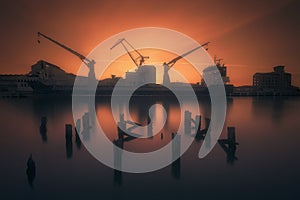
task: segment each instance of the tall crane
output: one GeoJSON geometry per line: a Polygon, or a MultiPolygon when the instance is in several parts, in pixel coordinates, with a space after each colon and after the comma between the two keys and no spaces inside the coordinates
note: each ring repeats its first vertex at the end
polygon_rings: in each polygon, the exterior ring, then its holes
{"type": "Polygon", "coordinates": [[[223,58],[217,58],[216,54],[214,57],[214,61],[216,65],[221,65],[221,60],[222,62],[223,58]]]}
{"type": "Polygon", "coordinates": [[[214,59],[214,61],[221,75],[222,79],[225,85],[226,84],[230,82],[229,76],[228,78],[227,74],[227,68],[224,63],[221,63],[221,61],[225,59],[221,58],[218,58],[215,54],[214,59]]]}
{"type": "Polygon", "coordinates": [[[124,38],[121,39],[115,44],[110,48],[111,50],[117,46],[117,45],[121,44],[124,48],[130,57],[133,62],[134,62],[137,67],[138,67],[142,66],[145,61],[145,59],[149,59],[149,56],[144,56],[138,51],[124,38]],[[132,54],[130,52],[124,43],[125,41],[126,43],[126,44],[130,46],[138,55],[137,59],[136,57],[135,59],[132,54]],[[136,61],[139,60],[139,63],[136,61]]]}
{"type": "MultiPolygon", "coordinates": [[[[175,64],[177,61],[188,55],[202,47],[208,47],[206,46],[210,43],[208,42],[207,42],[203,44],[183,54],[175,58],[168,62],[163,63],[164,71],[163,80],[163,84],[166,85],[170,83],[170,80],[168,72],[175,64]]],[[[207,48],[206,49],[207,51],[207,48]]]]}
{"type": "MultiPolygon", "coordinates": [[[[81,54],[70,48],[53,39],[46,35],[40,32],[38,32],[38,38],[41,36],[45,38],[59,46],[68,51],[76,56],[89,68],[89,72],[88,76],[89,80],[96,80],[94,68],[96,62],[87,58],[81,54]]],[[[38,43],[40,43],[40,40],[38,39],[38,43]]]]}

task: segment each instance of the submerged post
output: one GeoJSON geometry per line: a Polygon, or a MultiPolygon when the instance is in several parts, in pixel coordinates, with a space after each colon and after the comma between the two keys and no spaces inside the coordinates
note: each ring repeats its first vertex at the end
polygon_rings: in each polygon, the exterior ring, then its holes
{"type": "Polygon", "coordinates": [[[122,170],[121,172],[122,164],[122,157],[123,141],[119,139],[113,141],[114,145],[114,178],[114,185],[117,186],[121,186],[122,184],[122,170]]]}
{"type": "Polygon", "coordinates": [[[192,117],[192,113],[189,111],[185,111],[184,125],[185,133],[186,135],[190,135],[192,134],[192,130],[194,131],[195,129],[195,134],[197,134],[201,129],[201,117],[200,115],[196,115],[194,120],[192,117]]]}
{"type": "Polygon", "coordinates": [[[84,114],[82,118],[83,127],[83,131],[88,131],[90,126],[90,121],[89,123],[90,119],[89,121],[89,116],[88,112],[84,114]]]}
{"type": "Polygon", "coordinates": [[[65,143],[66,149],[66,154],[67,158],[71,158],[72,156],[73,151],[72,146],[73,145],[72,140],[72,125],[70,124],[66,124],[65,127],[65,135],[66,145],[65,143]]]}
{"type": "Polygon", "coordinates": [[[66,141],[72,141],[72,125],[70,124],[66,124],[65,127],[65,135],[66,141]]]}
{"type": "Polygon", "coordinates": [[[179,179],[180,177],[180,171],[181,169],[180,164],[181,160],[180,162],[181,143],[181,135],[176,134],[172,133],[172,161],[173,159],[172,166],[172,175],[175,179],[179,179]]]}
{"type": "Polygon", "coordinates": [[[126,130],[126,123],[124,119],[124,114],[120,114],[120,120],[117,125],[118,127],[118,139],[123,141],[124,137],[124,130],[126,130]]]}
{"type": "Polygon", "coordinates": [[[199,133],[197,132],[201,130],[201,116],[200,115],[196,115],[195,120],[195,125],[196,133],[199,133]]]}
{"type": "Polygon", "coordinates": [[[81,129],[81,119],[78,119],[77,118],[75,127],[76,133],[80,133],[81,129]]]}
{"type": "Polygon", "coordinates": [[[184,119],[184,126],[185,134],[191,134],[191,112],[187,111],[185,111],[184,116],[185,116],[184,119]]]}
{"type": "Polygon", "coordinates": [[[148,134],[148,137],[151,138],[153,137],[153,127],[151,122],[149,121],[147,130],[148,134]]]}
{"type": "Polygon", "coordinates": [[[235,127],[228,127],[227,130],[228,131],[227,135],[228,143],[231,144],[235,144],[236,142],[235,127]]]}

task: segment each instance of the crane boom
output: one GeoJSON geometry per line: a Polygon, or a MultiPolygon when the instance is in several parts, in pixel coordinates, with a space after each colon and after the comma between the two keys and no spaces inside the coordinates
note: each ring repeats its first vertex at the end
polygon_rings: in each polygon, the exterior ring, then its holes
{"type": "Polygon", "coordinates": [[[121,44],[124,48],[130,57],[133,62],[134,62],[137,67],[138,67],[138,63],[136,61],[133,57],[131,53],[129,52],[128,48],[124,45],[123,41],[126,39],[124,38],[122,39],[121,39],[114,45],[110,48],[111,50],[118,45],[121,44]]]}
{"type": "Polygon", "coordinates": [[[173,59],[166,64],[170,67],[171,67],[179,60],[193,52],[200,48],[208,45],[210,43],[208,42],[207,42],[203,44],[183,54],[173,59]]]}
{"type": "MultiPolygon", "coordinates": [[[[39,36],[41,36],[56,44],[61,47],[75,55],[84,62],[85,61],[90,62],[88,63],[93,62],[81,54],[70,48],[51,38],[48,36],[40,32],[37,33],[39,38],[39,36]]],[[[40,42],[39,39],[38,42],[40,42]]]]}
{"type": "Polygon", "coordinates": [[[168,72],[173,66],[176,62],[186,56],[200,48],[208,45],[210,43],[208,42],[205,43],[181,55],[176,57],[167,63],[163,63],[164,70],[163,79],[163,84],[166,85],[170,84],[170,78],[168,72]]]}
{"type": "Polygon", "coordinates": [[[145,61],[145,59],[149,59],[149,56],[144,56],[137,50],[124,38],[121,39],[115,44],[110,48],[111,50],[117,46],[117,45],[122,44],[122,45],[131,59],[135,64],[138,67],[142,65],[145,61]],[[125,43],[130,46],[138,55],[139,56],[135,59],[126,46],[123,42],[127,42],[125,43]],[[139,61],[139,65],[137,62],[138,59],[140,59],[139,61]]]}
{"type": "MultiPolygon", "coordinates": [[[[88,76],[90,80],[96,80],[94,68],[95,64],[95,61],[87,58],[81,54],[70,48],[53,39],[46,35],[40,32],[38,32],[38,37],[41,36],[45,38],[59,46],[68,51],[76,56],[89,68],[89,72],[88,76]]],[[[38,43],[40,43],[40,40],[38,40],[38,43]]]]}

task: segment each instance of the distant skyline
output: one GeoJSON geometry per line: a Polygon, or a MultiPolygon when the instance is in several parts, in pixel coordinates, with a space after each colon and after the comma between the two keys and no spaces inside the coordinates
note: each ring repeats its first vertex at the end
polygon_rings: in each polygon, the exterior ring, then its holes
{"type": "MultiPolygon", "coordinates": [[[[60,1],[56,0],[50,1],[42,1],[31,0],[27,1],[0,2],[0,23],[1,27],[0,40],[1,44],[0,69],[0,74],[14,74],[27,73],[32,65],[39,60],[44,60],[59,66],[66,71],[76,74],[81,62],[77,57],[56,46],[45,41],[38,46],[36,33],[40,31],[47,34],[69,46],[84,55],[88,54],[94,47],[107,38],[122,31],[134,28],[150,26],[164,27],[179,31],[190,36],[200,43],[210,41],[209,52],[212,57],[216,55],[221,58],[228,68],[228,74],[233,84],[238,85],[252,85],[252,75],[257,72],[270,72],[275,65],[286,65],[286,71],[292,73],[293,85],[300,86],[299,50],[300,42],[300,15],[299,11],[300,2],[296,0],[277,0],[255,1],[247,0],[243,1],[233,0],[229,1],[217,0],[206,1],[202,0],[192,1],[173,0],[164,2],[155,0],[141,1],[134,0],[130,1],[110,1],[106,0],[100,1],[95,0],[87,1],[60,1]]],[[[192,78],[192,72],[190,72],[193,83],[197,78],[192,78]]]]}

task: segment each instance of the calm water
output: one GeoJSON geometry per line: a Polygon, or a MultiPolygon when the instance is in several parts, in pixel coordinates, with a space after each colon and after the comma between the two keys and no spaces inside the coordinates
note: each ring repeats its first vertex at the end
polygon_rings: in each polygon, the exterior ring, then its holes
{"type": "MultiPolygon", "coordinates": [[[[192,145],[177,164],[171,165],[155,172],[142,174],[116,173],[93,158],[74,136],[72,145],[66,145],[65,138],[65,124],[72,124],[74,129],[70,98],[46,98],[4,99],[0,100],[1,115],[0,125],[1,135],[0,144],[1,166],[0,199],[83,199],[87,197],[91,199],[146,199],[169,198],[178,199],[182,198],[191,199],[299,199],[300,177],[300,120],[299,116],[300,106],[300,97],[268,97],[262,98],[241,97],[228,100],[228,110],[224,129],[221,138],[227,138],[226,126],[235,126],[238,145],[235,156],[238,159],[230,163],[225,152],[218,143],[208,156],[201,160],[197,157],[202,141],[194,141],[192,145]],[[28,180],[26,172],[26,163],[31,152],[36,165],[36,175],[31,187],[28,180]],[[41,117],[47,116],[47,134],[40,135],[41,117]]],[[[131,114],[134,120],[143,124],[147,122],[146,110],[154,103],[159,103],[165,106],[169,116],[162,132],[164,136],[162,140],[159,134],[150,139],[137,139],[125,144],[126,149],[138,152],[145,152],[162,147],[171,140],[171,132],[177,131],[180,111],[176,100],[139,97],[131,103],[131,114]]],[[[109,98],[97,99],[96,107],[98,118],[109,139],[115,139],[117,135],[117,129],[111,115],[109,98]]],[[[210,105],[208,99],[200,99],[201,116],[210,117],[210,105]]],[[[192,105],[187,102],[184,109],[191,110],[197,105],[192,105]]],[[[161,112],[157,109],[156,116],[160,116],[161,112]]],[[[201,126],[205,126],[204,118],[201,126]]]]}

